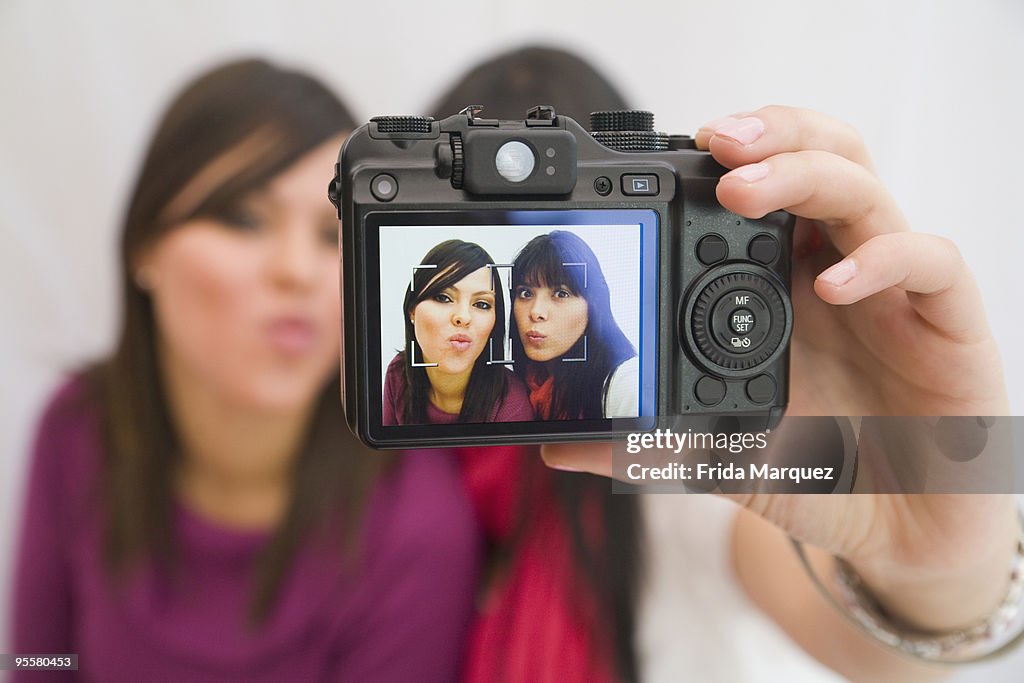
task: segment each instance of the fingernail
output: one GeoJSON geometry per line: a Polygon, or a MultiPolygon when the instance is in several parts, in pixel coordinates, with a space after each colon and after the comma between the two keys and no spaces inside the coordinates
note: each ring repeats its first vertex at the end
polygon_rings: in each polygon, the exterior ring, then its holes
{"type": "Polygon", "coordinates": [[[731,171],[723,177],[723,180],[737,178],[748,183],[756,182],[766,177],[770,171],[770,167],[765,163],[760,163],[752,164],[739,167],[731,171]]]}
{"type": "Polygon", "coordinates": [[[568,472],[573,472],[575,473],[584,472],[584,470],[579,469],[571,467],[566,465],[560,464],[552,464],[548,466],[552,469],[568,472]]]}
{"type": "Polygon", "coordinates": [[[729,122],[733,122],[737,120],[734,116],[727,116],[710,121],[700,126],[700,130],[707,130],[713,132],[717,130],[717,128],[729,122]]]}
{"type": "Polygon", "coordinates": [[[747,145],[751,144],[760,138],[765,130],[765,124],[761,119],[754,117],[747,117],[739,119],[728,120],[718,126],[714,130],[715,136],[721,136],[729,138],[737,142],[742,145],[747,145]]]}
{"type": "Polygon", "coordinates": [[[820,274],[817,278],[837,287],[841,287],[851,281],[855,276],[857,272],[857,267],[854,260],[848,258],[832,266],[820,274]]]}

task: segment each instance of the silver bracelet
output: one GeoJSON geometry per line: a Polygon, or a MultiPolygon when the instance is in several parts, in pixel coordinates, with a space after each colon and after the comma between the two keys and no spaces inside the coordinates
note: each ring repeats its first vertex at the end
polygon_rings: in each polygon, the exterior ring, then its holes
{"type": "Polygon", "coordinates": [[[856,626],[876,640],[901,653],[929,663],[946,664],[972,663],[996,657],[1009,651],[1024,640],[1024,512],[1022,512],[1016,553],[1010,566],[1010,586],[1004,599],[990,616],[974,625],[960,630],[943,633],[916,631],[899,626],[892,620],[849,563],[838,556],[834,557],[836,565],[835,585],[838,597],[828,590],[811,566],[801,542],[790,539],[805,569],[820,593],[841,613],[856,626]]]}

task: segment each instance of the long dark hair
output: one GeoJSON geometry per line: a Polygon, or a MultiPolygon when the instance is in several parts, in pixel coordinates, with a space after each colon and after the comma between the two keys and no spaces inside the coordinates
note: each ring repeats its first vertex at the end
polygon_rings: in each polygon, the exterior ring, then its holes
{"type": "MultiPolygon", "coordinates": [[[[493,263],[491,256],[477,244],[454,239],[445,241],[433,247],[420,261],[420,265],[433,267],[415,269],[411,285],[406,291],[403,303],[403,321],[405,333],[405,347],[400,353],[403,361],[408,392],[402,408],[404,424],[427,423],[430,383],[424,367],[413,367],[408,356],[411,343],[415,340],[415,330],[410,318],[415,307],[421,302],[432,298],[470,274],[493,263]]],[[[491,420],[500,408],[510,374],[500,365],[488,365],[489,353],[486,348],[474,362],[458,419],[462,422],[483,422],[491,420]]],[[[505,310],[500,277],[497,269],[490,268],[491,286],[495,293],[495,324],[488,340],[496,358],[503,356],[505,333],[505,310]]]]}
{"type": "Polygon", "coordinates": [[[557,359],[543,363],[531,360],[526,353],[521,340],[515,316],[509,322],[515,372],[525,379],[540,370],[553,377],[552,419],[594,419],[603,417],[603,398],[606,381],[613,370],[624,361],[635,356],[636,352],[616,322],[611,310],[609,287],[596,256],[582,238],[568,231],[558,230],[534,238],[517,255],[513,263],[513,292],[520,286],[537,287],[554,287],[565,285],[575,294],[584,298],[587,304],[588,322],[583,335],[565,355],[571,358],[587,357],[585,362],[561,362],[557,359]],[[566,263],[584,263],[585,267],[565,267],[566,263]]]}
{"type": "MultiPolygon", "coordinates": [[[[90,387],[101,414],[105,461],[101,481],[106,517],[103,555],[111,576],[119,576],[146,557],[173,569],[176,552],[172,523],[174,472],[181,462],[180,441],[171,422],[156,349],[157,333],[150,296],[133,280],[133,263],[140,251],[185,221],[198,217],[223,218],[248,193],[262,186],[318,145],[353,128],[355,121],[345,106],[316,79],[257,59],[232,62],[203,74],[184,88],[166,110],[153,136],[132,191],[122,230],[120,257],[123,322],[114,354],[89,371],[90,387]]],[[[255,626],[266,617],[294,555],[309,533],[325,526],[328,515],[344,521],[334,535],[351,540],[367,490],[385,461],[361,453],[342,421],[337,378],[323,387],[301,451],[294,465],[294,491],[283,520],[257,563],[248,619],[255,626]]]]}
{"type": "MultiPolygon", "coordinates": [[[[631,495],[612,495],[606,478],[548,470],[534,453],[528,453],[521,462],[526,482],[547,478],[552,482],[560,511],[568,527],[576,568],[585,579],[581,585],[597,604],[599,617],[593,635],[602,646],[610,638],[614,644],[615,673],[621,680],[636,681],[639,677],[634,645],[636,593],[641,564],[638,498],[631,495]],[[603,532],[603,542],[594,543],[594,524],[603,532]]],[[[469,104],[483,104],[485,117],[520,119],[531,105],[546,104],[584,124],[592,111],[630,109],[622,93],[582,57],[558,48],[530,45],[504,52],[474,66],[441,95],[427,113],[439,118],[450,116],[469,104]]],[[[509,547],[495,549],[496,559],[508,558],[534,522],[536,509],[530,505],[529,484],[523,487],[517,511],[520,531],[514,535],[509,547]]]]}
{"type": "Polygon", "coordinates": [[[558,113],[569,116],[584,126],[588,125],[590,113],[595,111],[628,109],[625,99],[610,81],[579,56],[561,49],[537,45],[530,45],[499,54],[474,66],[459,78],[457,83],[434,103],[428,111],[437,118],[451,116],[470,104],[484,105],[483,115],[489,118],[522,119],[529,107],[540,104],[553,105],[558,113]]]}

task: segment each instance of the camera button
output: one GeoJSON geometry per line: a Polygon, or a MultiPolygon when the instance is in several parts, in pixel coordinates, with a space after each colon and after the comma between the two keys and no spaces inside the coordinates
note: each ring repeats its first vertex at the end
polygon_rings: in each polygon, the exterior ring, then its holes
{"type": "Polygon", "coordinates": [[[775,398],[777,386],[774,380],[770,375],[762,374],[748,381],[746,385],[746,394],[751,401],[758,404],[764,404],[769,402],[775,398]]]}
{"type": "Polygon", "coordinates": [[[622,189],[623,194],[629,196],[653,196],[659,194],[659,184],[657,175],[640,175],[626,174],[621,177],[622,189]]]}
{"type": "Polygon", "coordinates": [[[755,291],[743,289],[727,292],[713,307],[711,314],[712,330],[718,342],[722,348],[733,354],[747,354],[757,349],[768,336],[772,318],[769,306],[755,291]]]}
{"type": "Polygon", "coordinates": [[[697,258],[705,265],[710,265],[726,259],[728,255],[728,245],[724,238],[716,234],[712,234],[704,237],[698,242],[696,249],[697,258]]]}
{"type": "Polygon", "coordinates": [[[373,178],[370,185],[371,192],[376,199],[383,202],[391,201],[397,195],[398,189],[398,184],[396,179],[392,176],[382,172],[373,178]]]}
{"type": "MultiPolygon", "coordinates": [[[[772,280],[757,273],[740,271],[717,276],[713,272],[706,277],[707,282],[688,306],[679,323],[689,326],[692,333],[692,341],[700,355],[716,368],[721,368],[725,374],[746,372],[776,357],[789,334],[791,310],[772,280]],[[749,331],[736,333],[735,329],[749,324],[749,331]]],[[[753,267],[748,263],[733,268],[753,267]]]]}
{"type": "Polygon", "coordinates": [[[756,323],[756,318],[751,310],[744,308],[738,308],[729,313],[729,326],[733,333],[740,334],[749,334],[753,329],[756,323]]]}
{"type": "Polygon", "coordinates": [[[777,259],[779,252],[779,245],[776,239],[770,235],[762,234],[754,237],[751,241],[748,247],[748,253],[751,259],[762,264],[769,265],[777,259]]]}
{"type": "Polygon", "coordinates": [[[726,393],[726,386],[724,382],[718,379],[704,375],[696,384],[694,388],[694,393],[698,401],[705,406],[714,406],[721,402],[726,393]]]}

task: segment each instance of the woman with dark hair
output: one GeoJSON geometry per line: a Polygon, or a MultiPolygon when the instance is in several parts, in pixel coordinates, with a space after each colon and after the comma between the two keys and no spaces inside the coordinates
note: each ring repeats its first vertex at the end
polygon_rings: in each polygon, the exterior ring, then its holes
{"type": "Polygon", "coordinates": [[[531,402],[540,419],[588,419],[637,416],[639,403],[639,372],[636,352],[614,319],[608,283],[594,253],[582,238],[568,231],[557,230],[534,238],[519,252],[513,263],[513,314],[510,326],[515,370],[529,386],[531,402]]]}
{"type": "Polygon", "coordinates": [[[529,45],[499,54],[477,64],[468,71],[431,106],[430,111],[436,119],[452,115],[471,104],[483,105],[486,117],[513,120],[523,118],[528,108],[539,104],[554,105],[558,113],[572,118],[583,125],[587,124],[591,112],[603,110],[621,110],[629,108],[623,95],[606,77],[580,56],[568,51],[541,45],[529,45]]]}
{"type": "Polygon", "coordinates": [[[505,333],[505,309],[500,276],[490,255],[479,245],[458,240],[449,240],[432,247],[416,268],[403,302],[405,345],[388,366],[383,393],[383,425],[466,422],[522,421],[534,419],[527,392],[521,380],[502,366],[488,361],[503,357],[505,333]]]}
{"type": "MultiPolygon", "coordinates": [[[[737,512],[719,496],[611,495],[609,484],[584,473],[613,474],[613,449],[610,444],[576,443],[542,447],[544,461],[561,472],[542,471],[532,448],[462,449],[463,476],[488,535],[491,567],[470,641],[467,679],[587,681],[658,680],[833,680],[833,671],[850,680],[935,680],[956,656],[967,662],[1008,650],[1024,631],[1020,594],[1020,522],[1011,497],[950,495],[782,495],[738,493],[728,496],[748,508],[737,512]],[[794,554],[794,538],[806,542],[806,565],[794,554]]],[[[1002,373],[976,288],[962,258],[947,240],[915,233],[876,177],[863,141],[849,126],[813,111],[774,106],[709,122],[696,133],[695,144],[729,169],[716,188],[724,207],[752,218],[783,207],[798,215],[792,277],[794,319],[790,412],[799,415],[1000,415],[1008,410],[1002,373]]],[[[614,94],[582,85],[594,82],[586,63],[540,47],[507,52],[477,67],[441,99],[441,116],[468,104],[483,104],[489,116],[519,118],[527,107],[541,103],[569,112],[561,102],[588,99],[579,111],[622,108],[614,94]]]]}
{"type": "MultiPolygon", "coordinates": [[[[606,480],[584,474],[554,471],[544,466],[535,447],[461,448],[459,454],[466,486],[486,535],[488,569],[470,639],[464,679],[472,682],[557,680],[563,683],[637,680],[640,674],[634,645],[641,534],[636,496],[612,495],[606,480]]],[[[628,108],[622,95],[584,59],[563,50],[541,46],[529,46],[502,53],[471,68],[429,110],[436,117],[450,116],[469,104],[482,104],[487,116],[516,119],[535,104],[553,104],[557,111],[584,122],[591,111],[628,108]]],[[[516,366],[525,357],[513,354],[516,366]]]]}
{"type": "Polygon", "coordinates": [[[80,675],[91,680],[450,680],[457,675],[477,571],[476,530],[452,461],[440,453],[394,459],[365,451],[345,428],[338,399],[339,304],[337,222],[322,193],[343,138],[355,123],[343,104],[315,79],[256,59],[215,68],[187,86],[168,108],[151,142],[129,202],[121,243],[123,324],[115,353],[60,389],[42,419],[34,451],[15,586],[12,648],[19,653],[78,653],[80,675]]]}

